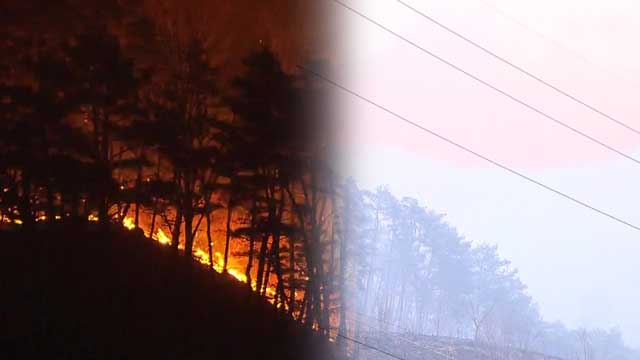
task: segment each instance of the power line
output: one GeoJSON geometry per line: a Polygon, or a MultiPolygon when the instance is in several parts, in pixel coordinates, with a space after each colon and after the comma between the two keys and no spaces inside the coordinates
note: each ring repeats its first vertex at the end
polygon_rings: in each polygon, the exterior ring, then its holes
{"type": "Polygon", "coordinates": [[[546,35],[521,21],[501,9],[495,5],[483,0],[476,0],[486,7],[492,10],[504,18],[537,36],[539,38],[552,44],[556,47],[579,59],[583,62],[606,73],[608,75],[622,81],[631,82],[637,85],[637,83],[621,76],[620,74],[613,72],[599,64],[595,63],[580,53],[566,46],[562,43],[546,35]]]}
{"type": "Polygon", "coordinates": [[[500,56],[451,28],[438,21],[432,17],[412,6],[402,0],[396,0],[397,2],[429,21],[443,29],[468,43],[487,54],[518,71],[526,75],[544,85],[552,89],[558,93],[568,98],[594,112],[638,135],[640,135],[640,131],[597,108],[588,104],[582,100],[571,94],[546,81],[538,76],[500,56]]]}
{"type": "MultiPolygon", "coordinates": [[[[369,316],[356,312],[352,311],[351,314],[356,314],[355,319],[356,322],[359,322],[370,328],[384,333],[388,335],[404,341],[405,342],[433,353],[442,357],[449,360],[455,360],[455,358],[450,355],[442,353],[439,350],[429,346],[420,344],[399,335],[372,325],[366,321],[360,319],[358,315],[365,317],[369,317],[369,316]]],[[[379,321],[385,324],[392,325],[383,321],[379,321]]]]}
{"type": "Polygon", "coordinates": [[[640,165],[640,160],[637,159],[597,139],[578,129],[571,126],[516,97],[485,81],[465,70],[441,57],[412,41],[406,38],[364,14],[338,0],[331,0],[355,14],[370,22],[389,33],[407,43],[436,59],[448,66],[460,72],[474,80],[488,87],[515,102],[544,117],[565,128],[593,142],[606,149],[640,165]]]}
{"type": "Polygon", "coordinates": [[[399,360],[409,360],[384,350],[378,347],[371,345],[359,340],[350,337],[346,335],[340,334],[338,331],[337,336],[370,349],[376,351],[393,358],[399,360]]]}
{"type": "MultiPolygon", "coordinates": [[[[392,353],[375,346],[362,341],[358,340],[347,335],[342,334],[338,331],[337,333],[336,331],[336,336],[352,342],[363,346],[372,350],[376,351],[393,358],[399,360],[408,360],[392,353]]],[[[327,329],[321,328],[318,329],[321,330],[327,331],[327,329]]],[[[329,333],[331,333],[331,330],[328,330],[329,333]]]]}
{"type": "Polygon", "coordinates": [[[532,178],[488,157],[477,152],[417,123],[370,99],[317,72],[300,65],[297,67],[352,95],[373,106],[412,126],[458,148],[510,173],[551,192],[579,205],[635,230],[640,231],[640,227],[582,201],[532,178]]]}

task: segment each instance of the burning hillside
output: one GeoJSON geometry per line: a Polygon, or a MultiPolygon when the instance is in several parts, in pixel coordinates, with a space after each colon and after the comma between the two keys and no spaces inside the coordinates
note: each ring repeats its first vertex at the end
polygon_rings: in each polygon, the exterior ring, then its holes
{"type": "MultiPolygon", "coordinates": [[[[213,256],[210,256],[206,249],[196,245],[193,252],[194,259],[219,273],[226,273],[242,283],[248,283],[248,278],[246,272],[241,269],[246,268],[246,263],[241,265],[242,257],[231,256],[227,261],[226,269],[223,254],[217,251],[213,252],[213,256]],[[210,259],[213,258],[213,263],[210,259]]],[[[155,241],[162,245],[167,246],[171,245],[171,238],[161,227],[157,227],[152,235],[148,227],[142,226],[141,229],[146,237],[155,241]]],[[[266,289],[265,293],[269,301],[273,303],[276,294],[275,283],[275,276],[272,276],[266,289]]],[[[123,227],[131,231],[135,230],[136,226],[132,217],[126,216],[122,222],[123,227]]],[[[3,216],[0,212],[0,223],[5,223],[18,225],[22,225],[22,221],[18,219],[11,220],[8,216],[3,216]]],[[[98,222],[98,217],[94,215],[88,215],[88,221],[93,222],[98,222]]],[[[36,222],[43,222],[47,220],[46,215],[42,215],[36,218],[36,222]]],[[[242,245],[235,245],[235,252],[242,252],[242,245]]],[[[251,287],[255,292],[257,288],[256,281],[251,281],[251,287]]],[[[180,243],[177,248],[184,252],[184,244],[180,243]]],[[[304,291],[300,291],[297,296],[298,299],[302,298],[304,291]]],[[[60,221],[62,216],[56,216],[55,220],[60,221]]],[[[145,222],[143,220],[140,225],[145,222]]]]}
{"type": "MultiPolygon", "coordinates": [[[[196,245],[194,248],[193,257],[198,261],[219,273],[227,273],[242,283],[248,283],[248,278],[245,272],[243,272],[240,264],[241,258],[232,257],[225,267],[224,255],[217,251],[213,252],[213,257],[206,250],[196,245]],[[210,260],[213,258],[213,262],[210,260]]],[[[171,244],[171,239],[161,228],[157,228],[153,235],[150,234],[148,229],[142,228],[145,236],[154,240],[163,245],[167,246],[171,244]]],[[[129,230],[133,230],[136,228],[133,217],[126,216],[123,222],[123,226],[129,230]]],[[[271,302],[275,295],[275,285],[270,284],[267,289],[266,294],[271,302]]],[[[251,286],[254,291],[257,289],[257,283],[252,281],[251,286]]],[[[178,248],[184,252],[184,245],[179,245],[178,248]]],[[[246,268],[246,263],[244,267],[246,268]]]]}
{"type": "MultiPolygon", "coordinates": [[[[334,177],[325,154],[329,143],[325,116],[309,106],[326,93],[316,80],[290,66],[311,51],[298,48],[307,31],[288,34],[281,24],[314,24],[297,16],[308,13],[307,2],[296,2],[296,9],[289,9],[289,1],[277,1],[257,8],[249,1],[213,7],[200,1],[176,2],[146,6],[146,1],[85,1],[67,0],[51,5],[36,1],[13,1],[1,17],[8,22],[0,46],[10,56],[0,61],[0,185],[0,222],[25,234],[74,225],[82,227],[88,222],[106,233],[114,228],[127,228],[129,236],[145,235],[161,245],[164,250],[191,263],[197,260],[210,275],[227,274],[242,288],[253,293],[277,311],[327,337],[337,329],[341,282],[336,280],[345,259],[336,240],[340,235],[333,225],[338,198],[334,186],[334,177]],[[256,14],[243,14],[246,28],[235,20],[250,7],[256,14]]],[[[175,299],[174,307],[188,307],[190,299],[175,299]]],[[[93,251],[83,255],[92,260],[93,251]]],[[[123,261],[113,252],[114,261],[123,261]]]]}

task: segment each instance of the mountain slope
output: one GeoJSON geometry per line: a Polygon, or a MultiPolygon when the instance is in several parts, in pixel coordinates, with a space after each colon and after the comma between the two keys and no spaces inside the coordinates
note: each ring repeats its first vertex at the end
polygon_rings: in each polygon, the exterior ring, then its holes
{"type": "Polygon", "coordinates": [[[30,235],[8,231],[0,231],[0,346],[9,358],[76,358],[107,359],[122,358],[201,359],[205,358],[244,359],[329,359],[333,347],[324,339],[279,313],[268,303],[232,278],[215,273],[192,261],[133,232],[118,230],[102,233],[94,224],[60,225],[54,228],[41,229],[30,235]]]}

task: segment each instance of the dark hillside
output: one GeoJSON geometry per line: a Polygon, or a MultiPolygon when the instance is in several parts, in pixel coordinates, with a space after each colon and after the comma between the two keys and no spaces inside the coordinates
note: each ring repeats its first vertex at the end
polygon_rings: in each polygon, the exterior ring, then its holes
{"type": "Polygon", "coordinates": [[[36,230],[32,235],[8,231],[0,231],[0,337],[2,358],[154,359],[329,359],[331,344],[278,312],[268,303],[248,290],[235,280],[207,270],[202,266],[133,232],[114,230],[109,233],[99,231],[94,223],[36,230]]]}

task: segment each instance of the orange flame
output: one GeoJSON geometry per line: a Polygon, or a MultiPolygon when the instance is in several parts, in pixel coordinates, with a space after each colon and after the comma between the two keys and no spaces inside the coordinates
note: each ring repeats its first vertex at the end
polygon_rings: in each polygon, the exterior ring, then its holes
{"type": "Polygon", "coordinates": [[[123,224],[127,229],[132,230],[136,227],[133,220],[129,217],[128,217],[124,219],[123,224]]]}
{"type": "Polygon", "coordinates": [[[171,243],[171,239],[161,230],[163,229],[158,228],[155,235],[154,235],[153,239],[164,245],[167,245],[171,243]]]}
{"type": "MultiPolygon", "coordinates": [[[[200,248],[196,248],[193,253],[194,259],[203,264],[209,266],[211,265],[211,260],[208,253],[200,248]]],[[[237,280],[243,283],[248,283],[248,278],[244,272],[231,266],[227,266],[226,272],[237,280]]],[[[163,245],[169,245],[171,242],[171,238],[160,228],[158,228],[151,238],[163,245]]],[[[215,252],[212,266],[215,271],[219,273],[224,273],[224,257],[220,252],[215,252]]],[[[123,226],[128,229],[131,230],[135,229],[135,225],[133,219],[130,217],[126,217],[123,222],[123,226]]],[[[277,292],[273,286],[269,286],[266,291],[268,297],[274,298],[277,292]]],[[[250,284],[254,292],[257,288],[257,284],[255,280],[250,284]]],[[[183,249],[182,245],[178,248],[183,249]]],[[[145,233],[148,237],[148,234],[145,230],[145,233]]]]}
{"type": "MultiPolygon", "coordinates": [[[[218,252],[214,252],[213,265],[208,253],[200,248],[196,248],[193,253],[193,257],[202,264],[212,267],[216,272],[221,273],[225,272],[224,265],[224,256],[218,252]]],[[[241,270],[234,267],[228,261],[226,272],[237,280],[243,283],[248,283],[247,275],[241,270]]],[[[161,228],[157,228],[154,235],[150,236],[154,240],[163,245],[167,245],[171,244],[171,239],[161,228]]],[[[126,217],[122,223],[125,228],[133,231],[136,227],[134,221],[131,217],[126,217]]],[[[266,290],[266,294],[269,299],[273,304],[276,293],[274,286],[268,286],[266,290]]],[[[5,217],[0,217],[0,221],[7,223],[13,222],[14,224],[21,225],[23,222],[19,219],[10,220],[5,217]]],[[[96,222],[100,219],[94,213],[87,216],[87,221],[96,222]]],[[[254,279],[250,285],[255,292],[258,286],[254,279]]],[[[41,215],[35,221],[42,221],[46,220],[46,215],[41,215]]],[[[149,237],[149,232],[145,229],[144,234],[149,237]]],[[[55,215],[56,220],[60,220],[61,216],[55,215]]],[[[182,245],[178,248],[185,249],[182,245]]]]}

